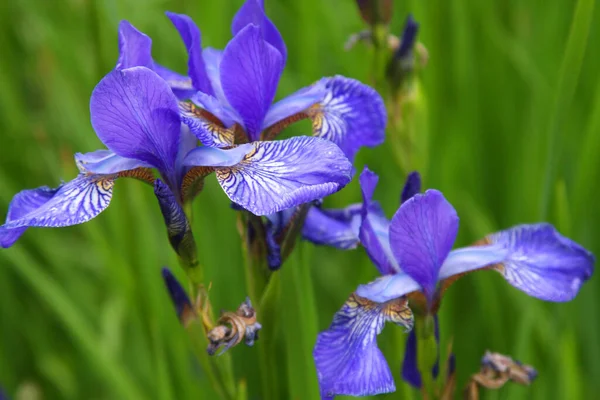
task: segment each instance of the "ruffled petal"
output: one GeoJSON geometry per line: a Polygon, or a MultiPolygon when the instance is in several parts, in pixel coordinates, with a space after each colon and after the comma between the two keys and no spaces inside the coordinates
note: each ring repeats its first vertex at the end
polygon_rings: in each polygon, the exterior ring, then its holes
{"type": "Polygon", "coordinates": [[[197,93],[197,90],[193,87],[191,79],[188,77],[173,71],[167,68],[156,63],[154,63],[154,70],[160,77],[166,81],[177,98],[177,99],[182,101],[189,99],[197,93]]]}
{"type": "MultiPolygon", "coordinates": [[[[44,186],[39,188],[26,190],[20,192],[14,196],[9,206],[6,223],[11,221],[18,220],[29,213],[39,208],[54,197],[59,188],[54,189],[44,186]]],[[[25,231],[27,227],[8,229],[3,226],[0,229],[0,247],[7,248],[13,245],[25,231]]]]}
{"type": "Polygon", "coordinates": [[[287,51],[284,40],[275,25],[269,20],[264,11],[264,7],[262,1],[254,0],[247,0],[236,14],[232,22],[232,33],[234,37],[244,28],[249,24],[252,24],[259,27],[264,40],[278,50],[282,57],[284,65],[287,57],[287,51]]]}
{"type": "Polygon", "coordinates": [[[351,180],[352,165],[336,145],[326,140],[310,137],[295,137],[290,139],[271,142],[255,142],[246,146],[253,146],[252,151],[248,153],[240,163],[230,168],[216,168],[218,181],[231,200],[256,215],[267,215],[311,201],[322,198],[339,190],[351,180]]]}
{"type": "Polygon", "coordinates": [[[125,20],[119,23],[119,57],[115,69],[120,70],[135,67],[145,67],[149,69],[153,69],[154,65],[151,54],[152,40],[146,35],[135,28],[132,24],[125,20]]]}
{"type": "Polygon", "coordinates": [[[142,66],[118,71],[113,71],[103,78],[93,91],[90,104],[91,122],[98,136],[109,149],[122,157],[138,159],[154,166],[175,182],[175,162],[178,151],[181,127],[176,98],[165,81],[152,71],[142,66]]]}
{"type": "Polygon", "coordinates": [[[202,53],[201,33],[199,29],[192,19],[187,15],[168,12],[166,14],[178,31],[185,45],[188,52],[188,74],[195,89],[202,92],[210,95],[214,94],[210,81],[208,77],[202,53]]]}
{"type": "Polygon", "coordinates": [[[315,136],[322,137],[332,141],[340,146],[349,159],[353,160],[356,153],[362,146],[373,147],[382,144],[385,138],[385,129],[387,121],[387,115],[384,103],[380,95],[372,88],[356,80],[340,76],[329,78],[323,78],[319,83],[325,86],[327,93],[318,105],[314,106],[310,111],[313,122],[313,131],[315,136]]]}
{"type": "Polygon", "coordinates": [[[383,355],[377,346],[376,336],[383,330],[385,322],[390,321],[410,329],[412,328],[413,317],[405,299],[383,304],[374,303],[353,294],[336,314],[329,329],[319,334],[313,353],[316,365],[321,394],[325,398],[331,398],[336,395],[366,396],[395,391],[395,385],[388,365],[383,355]]]}
{"type": "Polygon", "coordinates": [[[421,285],[408,275],[402,272],[392,275],[386,275],[375,280],[369,284],[361,285],[357,288],[356,293],[360,296],[375,302],[381,303],[400,298],[412,292],[421,290],[421,285]]]}
{"type": "Polygon", "coordinates": [[[44,187],[36,189],[23,191],[17,194],[11,203],[6,222],[0,229],[0,244],[4,247],[10,247],[24,231],[28,227],[61,227],[74,225],[86,222],[93,218],[108,207],[112,196],[114,177],[88,176],[82,174],[73,180],[62,185],[55,189],[44,187]]]}
{"type": "Polygon", "coordinates": [[[458,229],[458,217],[455,210],[438,190],[429,190],[422,194],[417,194],[402,205],[392,219],[390,227],[390,244],[394,255],[402,270],[420,284],[429,300],[433,298],[438,279],[439,270],[453,246],[458,229]]]}
{"type": "Polygon", "coordinates": [[[327,210],[316,207],[312,207],[308,212],[303,226],[302,233],[303,238],[316,244],[330,246],[345,250],[356,248],[359,243],[358,235],[361,223],[361,204],[356,204],[348,207],[342,210],[327,210]]]}
{"type": "Polygon", "coordinates": [[[251,141],[258,140],[264,119],[274,98],[277,87],[283,68],[283,60],[279,51],[263,39],[259,28],[253,25],[248,25],[239,32],[229,43],[224,51],[220,66],[220,79],[224,93],[229,103],[240,115],[247,133],[251,141]]]}
{"type": "Polygon", "coordinates": [[[99,150],[89,153],[75,153],[75,159],[77,166],[82,173],[104,175],[117,174],[123,171],[131,170],[144,167],[147,168],[153,168],[150,164],[145,162],[129,158],[122,157],[109,150],[99,150]]]}
{"type": "Polygon", "coordinates": [[[392,253],[389,240],[389,222],[379,204],[373,200],[373,196],[379,177],[366,166],[360,176],[360,182],[363,199],[363,205],[361,213],[362,222],[360,227],[359,236],[361,243],[372,261],[382,275],[399,273],[400,269],[392,253]]]}
{"type": "Polygon", "coordinates": [[[596,257],[579,244],[563,236],[551,224],[541,223],[542,224],[521,225],[490,235],[486,238],[487,246],[475,246],[456,250],[460,255],[454,255],[444,270],[444,276],[476,269],[486,266],[491,266],[503,275],[510,284],[531,296],[544,300],[560,302],[572,300],[577,294],[582,284],[592,276],[596,257]],[[457,270],[458,265],[462,265],[462,270],[457,270]]]}

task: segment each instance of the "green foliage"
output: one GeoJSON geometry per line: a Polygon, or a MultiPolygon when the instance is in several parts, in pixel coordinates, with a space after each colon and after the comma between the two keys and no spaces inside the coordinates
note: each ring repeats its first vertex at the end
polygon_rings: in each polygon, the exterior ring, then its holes
{"type": "MultiPolygon", "coordinates": [[[[422,90],[427,102],[428,152],[424,185],[442,190],[461,216],[460,244],[468,244],[491,231],[544,218],[599,255],[600,215],[594,199],[600,195],[600,89],[599,11],[591,0],[547,2],[533,1],[415,1],[397,2],[392,28],[398,33],[409,10],[421,24],[420,38],[430,53],[429,63],[422,74],[422,90]]],[[[167,264],[182,278],[168,241],[159,208],[150,188],[132,180],[117,181],[113,204],[100,217],[84,225],[61,229],[30,229],[12,249],[0,251],[0,382],[14,398],[16,391],[37,390],[46,399],[212,399],[216,397],[209,380],[192,356],[190,342],[177,320],[161,280],[160,267],[167,264]]],[[[202,28],[204,45],[223,47],[230,37],[229,22],[242,0],[211,2],[207,0],[69,0],[59,1],[25,0],[0,3],[0,210],[5,210],[16,191],[71,179],[77,173],[71,154],[95,150],[101,146],[89,124],[88,101],[93,87],[117,60],[117,21],[127,19],[154,39],[154,59],[183,73],[187,68],[184,48],[163,11],[189,13],[202,28]]],[[[463,279],[449,290],[441,310],[442,349],[451,337],[457,358],[459,389],[476,369],[485,349],[506,353],[538,368],[541,375],[531,388],[513,387],[483,397],[516,399],[593,398],[600,389],[600,285],[594,277],[571,304],[546,304],[515,290],[492,272],[481,272],[463,279]]],[[[277,345],[259,340],[254,348],[231,349],[241,399],[262,399],[261,364],[258,347],[270,345],[276,361],[277,393],[294,393],[296,399],[315,398],[316,379],[311,353],[316,331],[323,330],[354,288],[377,275],[363,249],[345,252],[303,244],[282,270],[282,303],[275,307],[279,315],[267,317],[277,330],[263,337],[276,337],[277,345]]],[[[325,76],[342,74],[368,82],[370,50],[361,44],[348,53],[342,49],[347,36],[364,28],[353,1],[267,0],[266,9],[287,41],[289,56],[279,93],[280,97],[325,76]]],[[[246,296],[245,276],[235,214],[214,180],[209,178],[204,191],[194,204],[194,230],[207,280],[212,281],[211,300],[216,309],[235,309],[246,296]]],[[[377,194],[389,216],[396,210],[403,179],[390,144],[360,151],[356,170],[367,164],[382,177],[377,194]]],[[[381,398],[416,398],[417,393],[402,386],[399,373],[405,336],[390,325],[379,340],[397,380],[398,392],[381,398]]],[[[342,206],[361,199],[357,181],[327,200],[327,205],[342,206]]]]}

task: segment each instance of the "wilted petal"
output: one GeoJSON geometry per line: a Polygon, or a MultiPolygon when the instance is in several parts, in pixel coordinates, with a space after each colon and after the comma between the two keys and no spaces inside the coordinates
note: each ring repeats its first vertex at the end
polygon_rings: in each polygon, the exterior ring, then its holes
{"type": "Polygon", "coordinates": [[[376,337],[382,330],[386,321],[391,321],[408,329],[412,328],[413,317],[405,299],[383,304],[375,303],[357,296],[353,294],[336,314],[329,329],[319,334],[313,353],[316,365],[321,394],[324,398],[331,398],[336,395],[364,396],[395,391],[395,385],[388,365],[383,355],[377,346],[376,337]]]}
{"type": "Polygon", "coordinates": [[[384,103],[380,95],[372,88],[356,80],[340,76],[329,78],[323,78],[319,83],[327,88],[327,93],[320,103],[310,110],[313,121],[313,129],[315,136],[322,137],[332,141],[340,146],[349,159],[353,160],[356,153],[362,146],[373,147],[382,144],[385,138],[385,129],[387,121],[387,116],[384,103]]]}
{"type": "Polygon", "coordinates": [[[120,70],[135,67],[145,67],[149,69],[153,69],[154,65],[151,54],[152,41],[149,37],[138,30],[128,21],[124,20],[119,23],[119,57],[115,69],[120,70]]]}
{"type": "Polygon", "coordinates": [[[16,195],[9,207],[9,211],[6,222],[0,229],[0,238],[2,247],[10,247],[24,231],[28,227],[61,227],[74,225],[86,222],[93,218],[105,209],[109,205],[112,195],[114,180],[108,177],[80,175],[73,180],[62,185],[56,189],[51,189],[47,187],[23,191],[16,195]]]}
{"type": "Polygon", "coordinates": [[[253,25],[248,25],[237,34],[228,44],[224,51],[220,66],[220,79],[224,93],[229,103],[240,115],[249,138],[253,141],[258,139],[266,115],[274,98],[277,87],[283,68],[282,57],[278,50],[263,39],[259,28],[253,25]]]}
{"type": "Polygon", "coordinates": [[[356,248],[359,243],[358,235],[361,223],[361,209],[362,205],[356,204],[348,207],[342,210],[329,210],[316,207],[312,207],[308,212],[303,226],[302,233],[303,238],[319,245],[325,245],[334,247],[345,250],[356,248]]]}
{"type": "Polygon", "coordinates": [[[394,256],[403,270],[422,286],[425,293],[430,300],[435,292],[439,270],[453,246],[457,233],[459,220],[455,210],[438,190],[429,190],[422,194],[417,194],[402,205],[392,219],[390,227],[390,243],[394,256]]]}
{"type": "Polygon", "coordinates": [[[122,157],[109,150],[99,150],[89,153],[76,153],[74,158],[79,169],[82,173],[104,175],[115,174],[124,171],[131,170],[142,167],[151,168],[153,167],[148,163],[134,159],[122,157]]]}
{"type": "Polygon", "coordinates": [[[363,199],[363,207],[361,212],[362,222],[360,228],[359,236],[361,243],[369,256],[382,275],[398,273],[400,269],[392,253],[389,240],[389,222],[379,204],[373,200],[373,196],[379,177],[366,166],[360,176],[360,183],[363,199]]]}
{"type": "Polygon", "coordinates": [[[247,146],[253,146],[252,151],[248,153],[240,163],[232,168],[217,168],[217,179],[231,200],[256,215],[267,215],[324,197],[341,189],[351,180],[352,166],[339,148],[329,141],[312,137],[296,137],[286,140],[271,142],[255,142],[247,146]]]}
{"type": "Polygon", "coordinates": [[[120,156],[144,161],[154,166],[174,180],[174,167],[180,139],[180,121],[176,98],[166,82],[151,70],[143,67],[136,67],[119,71],[113,71],[103,78],[93,91],[90,104],[91,122],[98,136],[108,148],[120,156]]]}
{"type": "Polygon", "coordinates": [[[595,259],[592,253],[573,241],[563,236],[550,224],[521,225],[490,235],[486,238],[488,245],[471,247],[455,250],[456,255],[452,255],[444,269],[444,277],[490,265],[503,275],[510,284],[530,295],[548,301],[569,301],[575,297],[583,283],[592,276],[595,259]]]}
{"type": "Polygon", "coordinates": [[[283,63],[285,63],[287,56],[287,50],[283,38],[274,24],[269,20],[264,11],[264,7],[262,1],[258,0],[247,0],[236,14],[232,22],[232,33],[234,37],[249,24],[252,24],[260,28],[264,40],[278,50],[282,57],[283,63]]]}
{"type": "Polygon", "coordinates": [[[407,177],[401,196],[401,204],[405,202],[421,191],[421,179],[420,174],[416,171],[412,171],[407,177]]]}
{"type": "Polygon", "coordinates": [[[177,314],[181,322],[184,323],[193,313],[192,305],[187,294],[180,284],[168,268],[164,267],[162,269],[162,274],[164,281],[177,314]]]}
{"type": "Polygon", "coordinates": [[[193,95],[197,93],[197,90],[193,87],[191,79],[188,77],[173,71],[156,63],[154,65],[154,70],[160,77],[166,81],[177,98],[179,100],[185,100],[190,99],[193,95]]]}
{"type": "Polygon", "coordinates": [[[415,280],[405,273],[401,272],[391,275],[387,275],[378,278],[369,284],[361,285],[357,288],[356,293],[360,296],[375,302],[381,303],[400,298],[412,292],[421,290],[421,286],[415,280]]]}
{"type": "Polygon", "coordinates": [[[214,93],[210,82],[208,78],[206,69],[202,53],[202,46],[200,30],[190,17],[186,15],[167,12],[166,14],[178,31],[185,45],[188,52],[188,74],[192,81],[193,87],[204,93],[211,95],[214,93]]]}

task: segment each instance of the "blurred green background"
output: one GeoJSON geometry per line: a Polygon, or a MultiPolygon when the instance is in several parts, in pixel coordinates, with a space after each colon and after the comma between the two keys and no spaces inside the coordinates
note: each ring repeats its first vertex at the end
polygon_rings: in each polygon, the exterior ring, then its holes
{"type": "MultiPolygon", "coordinates": [[[[492,231],[524,222],[547,221],[598,254],[600,177],[600,82],[599,11],[592,0],[546,2],[538,0],[454,1],[396,1],[393,27],[398,34],[408,11],[421,23],[420,39],[430,52],[429,64],[422,74],[430,146],[424,186],[441,189],[458,211],[462,223],[457,245],[467,244],[492,231]]],[[[169,265],[183,278],[166,238],[164,226],[152,190],[140,182],[119,180],[111,207],[91,223],[63,229],[30,229],[13,248],[0,251],[0,383],[12,397],[24,399],[215,399],[202,370],[194,364],[187,339],[174,314],[160,276],[160,266],[169,265]]],[[[186,69],[186,51],[163,11],[189,13],[201,27],[204,45],[222,48],[230,37],[230,19],[243,1],[173,0],[24,0],[0,3],[0,211],[3,215],[13,195],[22,189],[57,184],[76,175],[72,153],[92,151],[101,146],[89,123],[88,101],[94,85],[114,66],[117,58],[117,24],[125,18],[154,39],[154,60],[183,73],[186,69]]],[[[484,399],[563,399],[594,398],[600,390],[600,283],[594,277],[571,304],[545,304],[512,288],[492,271],[467,276],[449,290],[441,310],[443,346],[452,338],[457,360],[459,389],[478,368],[480,356],[488,349],[508,354],[539,368],[540,376],[531,388],[511,386],[497,392],[485,392],[484,399]]],[[[284,289],[277,321],[279,385],[299,400],[299,389],[317,382],[310,356],[314,339],[306,335],[327,328],[333,315],[357,285],[377,276],[363,249],[345,252],[303,244],[281,273],[290,282],[299,269],[311,275],[315,298],[284,289]],[[313,305],[319,316],[315,322],[302,320],[313,305]]],[[[287,42],[289,56],[278,94],[279,98],[324,76],[339,74],[368,81],[370,51],[363,45],[345,53],[342,46],[349,35],[364,28],[352,0],[267,0],[266,9],[287,42]]],[[[244,274],[235,214],[213,177],[195,203],[194,229],[202,262],[212,283],[211,299],[216,309],[235,309],[245,296],[244,274]]],[[[360,151],[356,169],[366,164],[382,176],[377,193],[389,216],[396,210],[403,179],[388,145],[360,151]]],[[[398,392],[381,398],[418,398],[399,378],[405,334],[391,324],[378,339],[397,380],[398,392]]],[[[261,399],[256,356],[260,340],[254,348],[239,347],[231,350],[238,379],[246,378],[249,399],[261,399]]],[[[326,201],[327,206],[342,206],[361,200],[357,181],[326,201]]],[[[308,123],[294,130],[308,133],[308,123]]]]}

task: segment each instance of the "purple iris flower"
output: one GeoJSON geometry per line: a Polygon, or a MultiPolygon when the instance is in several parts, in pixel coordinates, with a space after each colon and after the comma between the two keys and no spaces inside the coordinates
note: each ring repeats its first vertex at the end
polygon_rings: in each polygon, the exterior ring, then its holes
{"type": "Polygon", "coordinates": [[[150,169],[157,170],[167,188],[171,190],[174,199],[181,204],[192,199],[201,187],[201,182],[207,174],[215,172],[220,185],[232,201],[257,215],[270,214],[320,198],[341,189],[351,180],[352,166],[340,148],[328,140],[316,137],[300,137],[274,142],[256,142],[229,146],[225,148],[202,146],[197,148],[197,139],[182,122],[176,97],[168,83],[156,73],[150,54],[150,40],[125,21],[120,27],[120,55],[116,68],[102,79],[93,91],[90,104],[91,121],[98,137],[108,149],[85,154],[76,154],[75,158],[80,174],[73,180],[53,189],[45,187],[19,192],[10,204],[6,222],[0,229],[0,246],[11,247],[29,226],[60,227],[87,222],[108,207],[112,196],[114,181],[120,177],[135,177],[153,184],[154,176],[150,169]]]}
{"type": "Polygon", "coordinates": [[[302,119],[311,119],[313,123],[313,135],[327,139],[337,144],[351,161],[361,146],[375,146],[383,143],[387,117],[383,101],[374,89],[355,80],[339,76],[322,79],[310,86],[304,88],[273,104],[279,81],[287,59],[287,50],[283,39],[275,26],[264,13],[262,2],[257,0],[247,0],[235,16],[232,23],[232,38],[223,51],[210,48],[202,49],[200,31],[189,16],[167,13],[169,17],[179,32],[188,50],[188,74],[196,92],[187,98],[192,101],[181,103],[182,119],[205,146],[227,147],[233,144],[273,139],[288,125],[302,119]]]}
{"type": "MultiPolygon", "coordinates": [[[[361,243],[380,272],[383,276],[368,285],[360,285],[349,301],[337,312],[329,329],[319,334],[314,353],[322,396],[329,399],[341,394],[359,396],[395,391],[395,385],[388,366],[376,343],[376,337],[381,331],[385,321],[392,320],[385,311],[391,306],[409,300],[411,306],[421,313],[435,314],[445,289],[460,276],[476,270],[491,269],[500,273],[512,285],[530,295],[543,300],[561,302],[573,299],[582,285],[593,273],[594,256],[580,245],[561,235],[549,223],[521,225],[489,235],[475,245],[452,250],[458,228],[458,218],[455,210],[438,190],[430,190],[418,195],[414,187],[405,189],[405,200],[390,222],[372,199],[378,177],[366,168],[360,177],[364,202],[359,236],[361,243]]],[[[416,336],[407,342],[403,377],[418,386],[421,377],[410,373],[416,371],[416,336]]]]}

